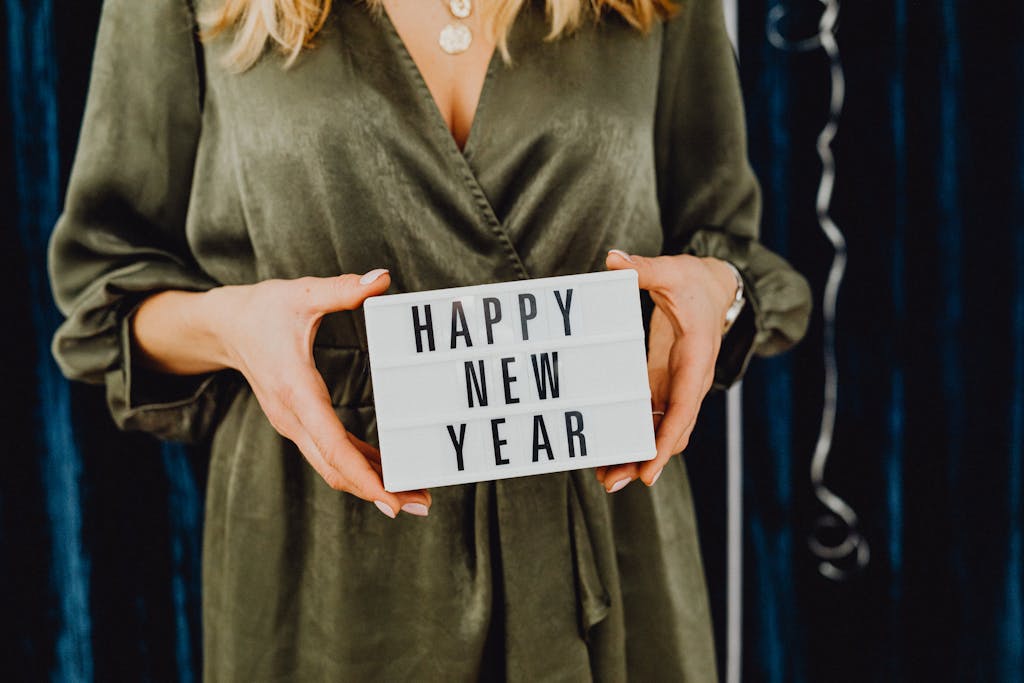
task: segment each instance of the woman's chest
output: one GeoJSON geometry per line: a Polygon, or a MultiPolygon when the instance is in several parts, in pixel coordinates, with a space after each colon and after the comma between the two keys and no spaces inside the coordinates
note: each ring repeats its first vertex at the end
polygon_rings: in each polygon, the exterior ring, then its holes
{"type": "MultiPolygon", "coordinates": [[[[586,141],[591,148],[599,148],[601,139],[628,136],[647,143],[651,137],[659,74],[660,27],[646,37],[613,14],[597,25],[587,21],[577,32],[554,41],[543,40],[548,29],[541,2],[527,2],[511,28],[509,45],[514,64],[507,66],[496,52],[487,65],[478,54],[462,75],[477,73],[478,87],[456,88],[454,77],[435,64],[425,80],[426,47],[415,47],[418,65],[387,14],[373,17],[360,1],[335,2],[330,21],[317,37],[317,47],[305,53],[291,70],[282,70],[280,56],[270,55],[244,74],[229,74],[211,65],[206,75],[218,101],[217,123],[229,130],[247,158],[279,158],[308,152],[310,147],[340,151],[351,149],[354,142],[397,148],[437,150],[447,146],[436,134],[445,117],[427,84],[432,81],[460,101],[477,99],[473,146],[466,149],[467,157],[478,157],[487,150],[507,151],[528,142],[548,149],[586,141]]],[[[427,31],[407,25],[402,29],[418,42],[427,31]]],[[[217,61],[225,45],[210,49],[207,64],[217,61]]]]}
{"type": "MultiPolygon", "coordinates": [[[[523,274],[509,262],[530,260],[532,250],[560,251],[579,236],[612,238],[607,224],[618,220],[620,232],[643,223],[632,241],[650,247],[658,234],[653,145],[653,129],[661,54],[660,29],[645,36],[615,17],[598,24],[586,23],[574,34],[552,42],[543,40],[548,29],[540,2],[524,8],[511,29],[509,45],[514,64],[506,66],[497,52],[487,66],[465,148],[461,150],[413,58],[387,17],[372,17],[361,3],[339,2],[317,44],[291,70],[281,70],[278,56],[263,60],[248,72],[230,75],[214,66],[223,45],[208,50],[205,125],[210,137],[199,158],[210,174],[222,178],[221,192],[235,190],[237,209],[256,258],[267,262],[262,277],[291,272],[331,272],[385,258],[412,269],[423,269],[422,277],[396,281],[399,290],[439,279],[445,254],[483,269],[510,266],[492,279],[523,274]]],[[[529,274],[550,270],[558,262],[539,257],[529,274]]],[[[589,270],[589,263],[562,260],[562,269],[589,270]]],[[[203,240],[199,225],[192,227],[195,242],[203,240]]]]}
{"type": "Polygon", "coordinates": [[[412,58],[448,128],[460,149],[464,148],[474,117],[481,89],[497,46],[495,40],[485,29],[483,9],[479,0],[440,0],[436,3],[419,0],[380,0],[384,10],[379,14],[383,22],[392,26],[412,58]]]}

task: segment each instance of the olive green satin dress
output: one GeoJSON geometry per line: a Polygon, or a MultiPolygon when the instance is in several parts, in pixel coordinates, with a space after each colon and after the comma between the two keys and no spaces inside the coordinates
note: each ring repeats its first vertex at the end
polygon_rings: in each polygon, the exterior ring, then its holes
{"type": "MultiPolygon", "coordinates": [[[[743,373],[751,356],[779,353],[803,337],[811,304],[807,281],[757,240],[761,191],[746,159],[743,111],[734,58],[723,27],[721,0],[686,0],[678,17],[644,35],[613,14],[563,39],[547,42],[543,3],[528,1],[511,29],[512,66],[493,56],[466,148],[460,151],[392,22],[352,0],[337,0],[316,45],[287,72],[271,51],[249,71],[231,75],[218,64],[227,42],[201,46],[194,40],[194,8],[185,0],[105,0],[83,125],[64,207],[50,242],[49,265],[55,300],[66,318],[53,339],[52,353],[67,378],[105,385],[110,411],[119,428],[210,446],[203,554],[204,675],[209,681],[711,681],[717,678],[709,610],[689,486],[683,460],[674,456],[653,488],[636,481],[614,495],[606,493],[590,469],[435,488],[429,517],[386,517],[371,503],[328,487],[292,443],[274,431],[241,374],[229,369],[197,376],[162,375],[133,364],[127,320],[143,297],[163,289],[206,290],[219,285],[390,268],[391,293],[601,270],[609,247],[647,255],[685,252],[728,259],[742,271],[751,305],[727,337],[717,365],[716,387],[726,387],[743,373]]],[[[362,310],[329,314],[315,338],[314,357],[342,423],[355,434],[377,443],[362,310]]]]}

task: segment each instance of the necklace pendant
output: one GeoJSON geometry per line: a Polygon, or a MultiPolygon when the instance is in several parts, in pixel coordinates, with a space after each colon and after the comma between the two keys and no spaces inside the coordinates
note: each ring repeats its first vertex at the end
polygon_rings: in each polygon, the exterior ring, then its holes
{"type": "Polygon", "coordinates": [[[472,39],[472,35],[469,29],[465,25],[452,23],[445,26],[440,33],[439,42],[441,48],[448,54],[458,54],[467,50],[471,43],[472,39]]]}
{"type": "Polygon", "coordinates": [[[464,19],[470,15],[472,9],[471,0],[449,0],[449,7],[451,12],[455,17],[464,19]]]}

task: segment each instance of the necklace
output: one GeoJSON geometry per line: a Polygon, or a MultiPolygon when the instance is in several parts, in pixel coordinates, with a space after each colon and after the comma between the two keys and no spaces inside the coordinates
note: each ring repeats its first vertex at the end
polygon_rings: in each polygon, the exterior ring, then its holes
{"type": "MultiPolygon", "coordinates": [[[[470,45],[472,41],[472,34],[469,28],[463,22],[453,22],[447,24],[441,31],[439,38],[439,43],[442,50],[449,54],[458,54],[464,52],[470,45]]],[[[472,9],[471,0],[443,0],[452,16],[456,19],[466,19],[471,13],[472,9]]]]}

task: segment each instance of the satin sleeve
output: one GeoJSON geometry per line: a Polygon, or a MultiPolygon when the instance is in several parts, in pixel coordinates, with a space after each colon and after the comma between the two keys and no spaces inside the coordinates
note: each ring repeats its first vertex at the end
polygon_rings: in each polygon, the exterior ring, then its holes
{"type": "Polygon", "coordinates": [[[236,370],[225,369],[198,375],[175,375],[154,371],[139,365],[133,353],[129,321],[144,298],[161,290],[205,291],[221,285],[198,266],[187,244],[185,224],[201,123],[201,86],[193,9],[183,0],[105,0],[102,8],[82,123],[63,206],[48,243],[47,268],[54,299],[64,318],[52,337],[51,352],[65,378],[105,386],[108,409],[118,429],[145,431],[161,439],[195,443],[210,436],[224,406],[245,380],[236,370]]]}
{"type": "Polygon", "coordinates": [[[664,253],[716,257],[730,262],[742,273],[747,303],[723,342],[716,364],[714,388],[726,389],[742,377],[753,355],[769,356],[781,353],[796,344],[806,333],[812,308],[812,295],[807,281],[787,260],[760,242],[761,188],[748,160],[744,109],[736,59],[726,31],[721,0],[684,0],[679,13],[664,24],[661,67],[655,121],[656,160],[658,172],[658,194],[664,232],[664,253]]]}

